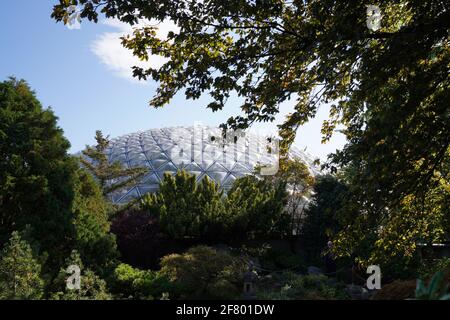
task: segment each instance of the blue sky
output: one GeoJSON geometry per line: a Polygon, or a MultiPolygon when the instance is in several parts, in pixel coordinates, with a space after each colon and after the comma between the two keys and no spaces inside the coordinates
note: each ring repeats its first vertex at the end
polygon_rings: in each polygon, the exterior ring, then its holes
{"type": "MultiPolygon", "coordinates": [[[[83,21],[80,29],[70,30],[61,23],[56,23],[50,17],[52,7],[56,0],[0,0],[0,82],[10,76],[27,80],[36,93],[44,107],[51,107],[59,118],[59,123],[72,145],[71,152],[79,151],[87,144],[92,144],[95,131],[99,129],[113,137],[132,132],[154,128],[182,125],[192,125],[196,122],[212,125],[217,125],[225,121],[228,117],[239,113],[238,100],[231,100],[226,109],[220,112],[214,113],[206,109],[207,97],[195,101],[185,100],[183,94],[178,94],[169,105],[161,109],[149,108],[148,102],[155,92],[156,84],[151,82],[143,84],[133,80],[128,69],[133,63],[133,57],[120,46],[119,36],[129,29],[115,21],[103,22],[96,24],[83,21]]],[[[341,148],[345,141],[342,135],[338,134],[327,144],[321,144],[320,125],[327,115],[327,106],[321,106],[317,117],[299,130],[296,145],[314,156],[325,160],[327,154],[341,148]]],[[[275,132],[277,123],[282,122],[284,114],[290,110],[292,103],[283,104],[282,111],[275,123],[257,125],[255,129],[267,132],[275,132]]]]}

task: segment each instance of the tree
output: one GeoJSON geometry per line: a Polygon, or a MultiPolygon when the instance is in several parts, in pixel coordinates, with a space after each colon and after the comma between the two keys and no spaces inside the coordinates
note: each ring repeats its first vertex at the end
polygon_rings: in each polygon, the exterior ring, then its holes
{"type": "Polygon", "coordinates": [[[77,250],[83,259],[87,267],[98,273],[101,277],[113,272],[117,261],[118,255],[115,236],[110,233],[110,224],[108,215],[108,211],[111,210],[102,193],[101,189],[92,176],[85,170],[85,169],[79,168],[76,173],[74,190],[75,194],[72,209],[74,216],[73,222],[75,230],[74,245],[73,249],[77,250]]]}
{"type": "Polygon", "coordinates": [[[360,202],[352,202],[355,198],[352,184],[348,191],[346,203],[341,208],[341,223],[344,227],[334,238],[336,254],[340,256],[349,256],[353,254],[363,265],[377,264],[381,266],[385,277],[404,278],[415,276],[419,261],[417,248],[419,243],[427,244],[443,242],[450,234],[449,220],[450,216],[449,206],[450,192],[449,175],[437,173],[432,179],[433,187],[423,191],[425,195],[421,196],[410,194],[403,197],[398,205],[388,208],[382,208],[375,206],[362,206],[360,202]]]}
{"type": "Polygon", "coordinates": [[[97,22],[99,14],[133,25],[145,19],[158,22],[172,21],[180,30],[168,32],[167,39],[159,39],[155,25],[137,26],[132,35],[123,37],[122,44],[142,60],[148,60],[152,53],[169,59],[159,69],[134,67],[133,76],[142,79],[153,78],[160,85],[150,104],[157,108],[168,103],[175,94],[183,89],[187,99],[196,99],[206,92],[213,100],[206,106],[214,111],[223,109],[229,97],[235,95],[241,98],[243,114],[229,119],[227,125],[243,129],[256,121],[271,121],[279,111],[280,103],[296,98],[296,104],[280,129],[284,151],[292,143],[297,128],[315,116],[320,103],[332,102],[329,119],[323,123],[324,142],[329,139],[337,125],[341,125],[350,145],[333,160],[341,166],[352,162],[368,168],[361,177],[360,186],[375,186],[366,192],[369,201],[374,202],[381,197],[385,204],[391,205],[405,195],[426,189],[435,171],[441,167],[450,143],[450,123],[448,115],[450,53],[449,49],[450,3],[439,0],[409,0],[377,2],[382,14],[381,28],[375,32],[367,27],[367,5],[375,3],[363,0],[343,1],[299,1],[265,0],[254,1],[236,0],[228,1],[152,0],[148,1],[110,0],[105,1],[90,0],[62,1],[54,7],[52,16],[55,20],[67,22],[69,16],[68,7],[74,4],[80,6],[81,17],[97,22]]]}
{"type": "Polygon", "coordinates": [[[114,193],[137,183],[142,176],[147,172],[147,168],[140,167],[124,168],[122,164],[118,161],[110,163],[106,152],[110,144],[108,137],[104,137],[101,131],[96,131],[96,135],[95,137],[97,144],[95,147],[87,146],[85,150],[81,153],[85,156],[80,158],[81,163],[94,175],[98,181],[105,197],[114,193]]]}
{"type": "Polygon", "coordinates": [[[65,266],[60,271],[54,282],[54,286],[57,288],[56,292],[52,293],[51,298],[57,300],[109,300],[111,297],[107,290],[106,282],[99,277],[90,269],[85,269],[79,253],[75,249],[66,260],[65,266]],[[80,275],[80,289],[69,289],[67,286],[67,280],[70,275],[67,271],[67,268],[73,265],[78,266],[81,272],[80,275]]]}
{"type": "Polygon", "coordinates": [[[157,268],[159,265],[159,259],[166,254],[173,252],[174,248],[166,235],[162,231],[158,221],[153,215],[146,210],[131,208],[122,212],[115,217],[112,222],[111,230],[116,236],[118,248],[121,254],[121,261],[125,262],[137,267],[144,268],[157,268]]]}
{"type": "Polygon", "coordinates": [[[0,244],[3,244],[14,230],[22,231],[30,224],[31,237],[39,243],[41,253],[47,251],[49,255],[48,266],[58,265],[69,251],[74,235],[71,207],[74,196],[74,173],[77,168],[77,163],[67,153],[70,143],[63,137],[63,133],[56,123],[57,118],[50,109],[44,110],[26,82],[22,80],[11,79],[0,83],[0,244]]]}
{"type": "Polygon", "coordinates": [[[244,177],[236,180],[231,188],[225,196],[214,181],[206,177],[197,183],[195,175],[188,174],[184,171],[180,171],[173,175],[166,173],[160,184],[159,191],[154,194],[148,194],[143,198],[142,205],[144,209],[149,211],[160,223],[162,231],[172,239],[193,239],[207,241],[228,241],[248,239],[279,237],[292,234],[290,227],[290,216],[284,209],[287,196],[285,182],[281,181],[274,183],[268,180],[262,180],[252,176],[244,177]]]}
{"type": "Polygon", "coordinates": [[[236,180],[231,188],[228,192],[226,200],[226,209],[230,218],[228,234],[229,239],[234,239],[238,240],[247,239],[270,239],[283,237],[292,235],[291,223],[289,214],[285,209],[287,197],[286,182],[281,180],[274,184],[267,180],[263,180],[253,176],[246,176],[236,180]]]}
{"type": "Polygon", "coordinates": [[[309,205],[306,211],[300,234],[300,238],[304,247],[309,260],[315,263],[322,260],[321,255],[329,240],[333,239],[338,232],[342,230],[341,220],[340,216],[343,208],[345,206],[348,187],[341,181],[331,175],[318,176],[314,186],[314,191],[309,205]]]}
{"type": "Polygon", "coordinates": [[[40,278],[41,268],[38,262],[33,256],[32,250],[30,246],[26,241],[22,240],[18,232],[14,231],[9,241],[3,249],[0,256],[0,299],[39,299],[43,296],[44,288],[44,281],[40,278]]]}
{"type": "Polygon", "coordinates": [[[155,194],[149,194],[144,197],[142,206],[157,218],[164,233],[175,239],[181,239],[188,237],[199,239],[212,238],[216,240],[220,239],[223,235],[226,224],[225,220],[227,216],[222,198],[223,193],[215,182],[206,177],[199,183],[196,182],[196,176],[188,173],[183,170],[173,175],[166,173],[159,187],[159,191],[155,194]]]}
{"type": "Polygon", "coordinates": [[[299,235],[304,216],[311,194],[315,179],[311,174],[306,164],[298,158],[291,159],[287,158],[281,158],[279,164],[279,169],[275,175],[271,176],[263,176],[261,177],[276,184],[281,182],[287,184],[287,192],[288,190],[287,202],[285,209],[290,217],[290,228],[294,234],[299,235]]]}
{"type": "MultiPolygon", "coordinates": [[[[362,0],[346,1],[246,1],[242,0],[197,2],[188,0],[168,1],[83,1],[74,1],[81,6],[81,17],[97,21],[98,11],[132,25],[141,19],[170,20],[180,28],[178,32],[169,32],[166,40],[159,39],[153,26],[138,26],[133,34],[123,38],[123,45],[145,61],[152,53],[169,59],[160,69],[134,67],[134,76],[143,79],[151,78],[159,82],[159,89],[150,104],[158,108],[167,104],[174,95],[184,89],[187,99],[195,99],[207,92],[213,99],[207,107],[215,111],[224,109],[228,97],[235,94],[242,99],[243,115],[230,118],[226,124],[235,128],[244,128],[256,121],[271,121],[279,111],[280,103],[296,98],[296,104],[280,129],[284,152],[294,139],[296,129],[313,117],[322,103],[331,103],[329,119],[324,122],[322,130],[325,143],[340,124],[349,143],[343,149],[330,158],[330,169],[354,170],[347,199],[351,207],[344,215],[349,226],[340,235],[335,247],[342,252],[349,252],[359,243],[367,254],[380,237],[379,228],[389,226],[388,230],[400,230],[389,234],[389,248],[400,246],[404,253],[410,252],[413,243],[425,230],[420,226],[424,220],[416,213],[428,209],[431,218],[440,216],[430,204],[435,202],[437,181],[448,178],[448,165],[450,157],[450,123],[449,119],[450,75],[450,4],[439,0],[424,1],[416,0],[387,1],[375,3],[362,0]],[[366,27],[368,4],[378,4],[382,13],[381,29],[374,31],[366,27]],[[409,229],[401,228],[405,218],[409,229]],[[410,238],[406,230],[416,235],[410,238]],[[408,240],[407,244],[401,239],[404,235],[408,240]]],[[[54,8],[52,16],[59,21],[66,19],[68,2],[61,1],[54,8]]]]}

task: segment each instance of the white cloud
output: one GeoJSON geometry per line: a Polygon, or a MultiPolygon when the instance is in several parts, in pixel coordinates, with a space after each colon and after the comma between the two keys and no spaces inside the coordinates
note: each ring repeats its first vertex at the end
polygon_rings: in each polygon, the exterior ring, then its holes
{"type": "MultiPolygon", "coordinates": [[[[108,19],[103,21],[104,24],[112,28],[116,29],[116,32],[106,32],[99,36],[91,45],[91,50],[109,70],[118,76],[137,83],[146,83],[138,80],[132,76],[132,67],[137,66],[147,68],[150,66],[157,68],[161,66],[166,60],[165,58],[159,56],[151,55],[149,61],[142,61],[133,55],[131,51],[123,47],[121,43],[120,37],[132,33],[134,28],[146,25],[157,25],[154,23],[150,23],[149,21],[141,22],[137,25],[131,26],[116,19],[108,19]]],[[[157,35],[161,38],[165,39],[169,31],[177,31],[176,26],[170,22],[163,22],[158,25],[157,35]]]]}

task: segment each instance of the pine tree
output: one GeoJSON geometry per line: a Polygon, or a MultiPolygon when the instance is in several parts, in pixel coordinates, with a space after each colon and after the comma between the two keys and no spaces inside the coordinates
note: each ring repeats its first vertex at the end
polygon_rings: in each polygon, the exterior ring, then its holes
{"type": "Polygon", "coordinates": [[[158,193],[154,194],[150,193],[144,196],[143,203],[144,208],[158,218],[164,232],[176,239],[181,239],[185,237],[202,238],[221,237],[223,229],[225,214],[225,208],[222,199],[222,194],[215,182],[205,176],[200,183],[196,183],[196,176],[182,170],[173,175],[166,173],[160,184],[158,193]]]}
{"type": "Polygon", "coordinates": [[[232,188],[227,192],[226,209],[232,220],[229,231],[230,237],[236,240],[243,239],[262,239],[283,237],[291,234],[290,216],[285,209],[287,196],[286,187],[286,182],[280,181],[277,183],[273,183],[268,180],[260,179],[252,175],[248,175],[238,179],[234,182],[232,188]]]}
{"type": "Polygon", "coordinates": [[[0,299],[40,299],[43,294],[44,281],[40,278],[41,267],[37,261],[33,256],[32,250],[29,244],[20,237],[19,233],[15,231],[6,245],[1,254],[0,265],[0,299]]]}
{"type": "Polygon", "coordinates": [[[107,196],[115,192],[128,187],[134,184],[147,172],[146,168],[140,167],[128,168],[124,168],[121,163],[117,161],[110,163],[106,152],[110,143],[108,137],[104,137],[101,131],[97,130],[95,138],[97,143],[98,144],[94,147],[87,146],[85,150],[82,152],[85,157],[81,157],[81,162],[97,179],[103,191],[104,196],[107,196]]]}

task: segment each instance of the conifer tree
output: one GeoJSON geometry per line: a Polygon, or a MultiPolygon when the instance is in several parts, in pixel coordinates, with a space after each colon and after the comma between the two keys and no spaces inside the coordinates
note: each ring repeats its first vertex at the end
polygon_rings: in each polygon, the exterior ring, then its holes
{"type": "Polygon", "coordinates": [[[97,143],[95,147],[87,146],[83,153],[84,157],[81,158],[81,162],[97,179],[103,191],[104,196],[107,196],[115,192],[128,187],[136,183],[148,171],[142,167],[126,168],[118,161],[110,162],[106,153],[107,150],[110,144],[108,137],[104,137],[101,131],[97,130],[95,138],[97,143]]]}
{"type": "Polygon", "coordinates": [[[66,259],[66,263],[61,269],[59,274],[55,280],[55,285],[58,291],[52,294],[51,298],[57,300],[109,300],[111,297],[107,290],[106,282],[95,274],[92,270],[84,268],[84,265],[79,254],[76,250],[73,250],[70,256],[66,259]],[[72,275],[66,271],[69,266],[77,266],[80,271],[80,288],[68,288],[67,283],[67,279],[72,275]]]}
{"type": "Polygon", "coordinates": [[[26,241],[22,240],[18,232],[14,231],[9,241],[1,252],[0,265],[0,299],[40,299],[43,294],[44,283],[40,276],[41,271],[41,267],[37,260],[33,257],[32,249],[26,241]]]}
{"type": "Polygon", "coordinates": [[[67,152],[71,144],[63,135],[63,131],[57,126],[57,118],[51,109],[44,108],[37,99],[35,94],[24,80],[10,79],[0,83],[0,247],[7,242],[13,231],[22,232],[28,224],[31,228],[28,241],[36,242],[40,255],[47,251],[49,256],[45,268],[57,267],[70,252],[71,240],[74,236],[73,217],[71,210],[74,194],[74,175],[77,169],[77,163],[67,152]]]}

